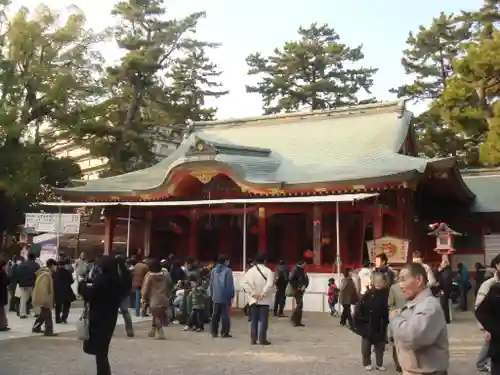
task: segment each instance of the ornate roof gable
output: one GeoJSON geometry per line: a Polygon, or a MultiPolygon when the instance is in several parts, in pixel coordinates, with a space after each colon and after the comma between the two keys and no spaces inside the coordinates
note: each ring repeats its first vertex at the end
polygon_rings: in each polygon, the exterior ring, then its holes
{"type": "Polygon", "coordinates": [[[186,154],[187,157],[196,156],[215,156],[220,154],[239,155],[263,157],[269,157],[272,151],[270,149],[251,147],[247,147],[235,145],[223,144],[221,143],[208,141],[196,135],[192,144],[189,148],[186,154]]]}

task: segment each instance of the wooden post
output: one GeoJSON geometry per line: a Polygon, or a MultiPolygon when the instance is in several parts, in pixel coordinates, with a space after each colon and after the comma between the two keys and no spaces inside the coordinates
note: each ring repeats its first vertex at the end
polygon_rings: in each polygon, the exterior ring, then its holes
{"type": "Polygon", "coordinates": [[[373,211],[373,235],[374,239],[382,238],[383,234],[383,223],[382,208],[380,204],[378,204],[373,211]]]}
{"type": "Polygon", "coordinates": [[[114,231],[115,221],[112,215],[106,210],[105,212],[104,219],[104,255],[111,255],[112,251],[113,243],[114,231]]]}
{"type": "Polygon", "coordinates": [[[144,249],[143,256],[147,258],[150,254],[151,246],[151,242],[152,212],[148,211],[146,214],[145,224],[144,229],[144,249]]]}
{"type": "Polygon", "coordinates": [[[260,252],[267,253],[267,224],[266,211],[264,207],[259,207],[258,212],[258,251],[260,252]]]}
{"type": "Polygon", "coordinates": [[[189,244],[188,253],[189,257],[194,258],[192,259],[197,259],[197,248],[198,226],[198,217],[197,213],[195,209],[192,209],[190,213],[190,221],[189,244]]]}
{"type": "Polygon", "coordinates": [[[319,265],[321,264],[322,256],[321,252],[322,220],[322,213],[320,205],[315,204],[313,207],[313,232],[312,230],[313,236],[313,242],[314,264],[319,265]]]}

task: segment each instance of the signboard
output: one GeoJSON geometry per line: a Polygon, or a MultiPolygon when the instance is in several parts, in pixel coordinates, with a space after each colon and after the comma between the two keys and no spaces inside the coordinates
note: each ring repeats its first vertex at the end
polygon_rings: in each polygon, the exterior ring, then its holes
{"type": "Polygon", "coordinates": [[[56,244],[52,243],[46,243],[41,247],[40,254],[40,261],[45,265],[48,260],[51,259],[57,260],[58,254],[57,248],[56,244]]]}
{"type": "Polygon", "coordinates": [[[406,239],[395,237],[387,236],[366,242],[370,260],[370,262],[375,263],[375,258],[378,253],[384,252],[387,256],[389,265],[390,264],[406,263],[408,254],[409,246],[410,241],[406,239]]]}
{"type": "Polygon", "coordinates": [[[25,228],[31,228],[38,232],[45,232],[67,234],[78,234],[80,227],[80,214],[55,214],[33,213],[27,213],[25,216],[25,228]],[[57,225],[60,219],[60,223],[59,230],[57,230],[57,225]]]}
{"type": "Polygon", "coordinates": [[[46,233],[34,237],[32,238],[33,244],[35,244],[45,242],[56,238],[57,236],[56,234],[50,233],[46,233]]]}

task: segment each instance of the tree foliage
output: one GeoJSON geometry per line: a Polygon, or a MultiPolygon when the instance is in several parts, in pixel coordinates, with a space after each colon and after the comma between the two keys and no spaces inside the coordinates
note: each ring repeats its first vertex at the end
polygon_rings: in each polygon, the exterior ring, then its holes
{"type": "Polygon", "coordinates": [[[92,36],[83,28],[84,16],[77,11],[63,23],[57,14],[42,5],[32,13],[25,8],[19,9],[10,20],[6,18],[9,2],[4,0],[0,4],[0,188],[0,209],[2,213],[0,223],[0,232],[7,230],[12,232],[23,220],[24,212],[36,210],[37,201],[53,199],[52,188],[66,186],[72,178],[79,178],[80,172],[79,166],[69,159],[58,159],[44,147],[45,140],[43,136],[42,128],[47,122],[58,123],[65,120],[68,115],[76,110],[74,104],[84,99],[87,95],[89,77],[85,75],[92,71],[92,64],[97,62],[88,55],[92,36]]]}
{"type": "MultiPolygon", "coordinates": [[[[179,137],[179,126],[190,120],[198,120],[204,111],[204,97],[216,94],[200,88],[205,85],[209,87],[220,86],[215,82],[207,82],[207,76],[217,77],[216,66],[209,61],[204,51],[218,45],[194,39],[197,23],[206,15],[202,12],[194,13],[182,19],[165,19],[166,13],[161,0],[131,0],[119,2],[112,11],[118,23],[110,29],[110,34],[124,54],[119,64],[108,68],[101,82],[109,94],[102,97],[102,101],[95,105],[91,114],[86,120],[75,123],[70,133],[75,135],[81,144],[89,148],[94,155],[107,158],[109,162],[105,175],[114,175],[128,172],[149,166],[156,161],[152,146],[154,141],[169,141],[172,135],[179,137]],[[186,100],[191,107],[187,111],[186,100]]],[[[219,91],[216,95],[224,95],[226,91],[219,91]]],[[[213,117],[215,110],[211,111],[213,117]]]]}
{"type": "Polygon", "coordinates": [[[480,136],[480,160],[482,164],[489,166],[500,165],[500,104],[499,100],[500,90],[500,32],[496,26],[500,18],[500,0],[485,0],[483,5],[477,12],[464,13],[461,18],[471,26],[472,37],[462,45],[462,55],[453,64],[457,76],[450,79],[450,83],[445,90],[439,103],[443,109],[442,113],[443,117],[458,124],[460,131],[476,131],[480,136]]]}
{"type": "Polygon", "coordinates": [[[210,50],[219,45],[195,39],[197,23],[206,15],[201,11],[180,19],[167,19],[162,0],[131,0],[118,2],[112,12],[117,23],[99,34],[87,27],[84,13],[73,7],[68,17],[63,17],[43,4],[32,11],[24,7],[13,11],[8,0],[0,0],[0,208],[2,215],[0,222],[0,233],[6,228],[12,229],[22,221],[22,213],[35,209],[36,202],[54,198],[51,188],[66,186],[72,179],[81,177],[78,165],[69,159],[56,158],[50,150],[55,143],[62,140],[70,140],[89,150],[92,156],[109,159],[107,175],[114,175],[149,166],[156,161],[152,148],[154,141],[170,141],[173,136],[179,139],[188,121],[215,119],[216,109],[206,106],[206,98],[227,95],[218,78],[221,73],[208,56],[210,50]],[[118,64],[107,67],[99,51],[100,42],[116,43],[123,54],[118,64]]]}
{"type": "Polygon", "coordinates": [[[414,120],[423,154],[430,157],[456,156],[462,164],[467,166],[488,165],[500,165],[500,109],[498,105],[500,82],[500,59],[497,55],[500,51],[500,39],[497,27],[500,17],[500,0],[485,0],[483,6],[478,10],[457,15],[443,13],[432,21],[430,27],[420,27],[417,35],[410,34],[402,63],[406,72],[415,78],[411,84],[401,86],[393,90],[398,96],[417,101],[428,101],[429,109],[414,120]]]}
{"type": "Polygon", "coordinates": [[[247,86],[247,92],[261,94],[266,114],[285,112],[290,112],[307,108],[312,110],[332,108],[374,101],[370,96],[362,101],[358,95],[362,92],[371,94],[370,90],[373,85],[373,77],[377,69],[359,66],[364,57],[361,46],[351,47],[341,42],[339,36],[334,29],[326,25],[313,24],[307,28],[299,28],[298,32],[300,39],[296,41],[289,41],[281,48],[276,48],[271,56],[264,56],[258,52],[247,57],[247,63],[249,67],[248,75],[257,76],[259,82],[254,86],[247,86]]]}

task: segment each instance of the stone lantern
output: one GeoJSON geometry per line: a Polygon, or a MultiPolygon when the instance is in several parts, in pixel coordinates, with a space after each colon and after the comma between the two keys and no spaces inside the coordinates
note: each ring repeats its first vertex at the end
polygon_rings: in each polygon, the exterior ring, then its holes
{"type": "Polygon", "coordinates": [[[462,234],[451,229],[446,223],[442,222],[437,222],[439,223],[434,223],[428,226],[431,230],[428,235],[436,237],[436,248],[433,250],[442,255],[442,259],[448,261],[449,256],[456,252],[453,245],[453,240],[455,236],[461,236],[462,234]]]}

